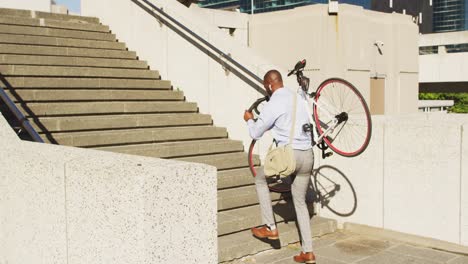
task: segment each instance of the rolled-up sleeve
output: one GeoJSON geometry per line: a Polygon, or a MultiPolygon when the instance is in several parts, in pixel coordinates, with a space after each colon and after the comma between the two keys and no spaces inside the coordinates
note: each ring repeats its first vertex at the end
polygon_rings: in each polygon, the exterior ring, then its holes
{"type": "Polygon", "coordinates": [[[270,101],[264,108],[263,110],[258,117],[257,121],[255,121],[251,119],[247,121],[247,125],[249,130],[250,137],[256,140],[260,139],[266,131],[267,131],[272,128],[274,124],[277,117],[274,111],[273,102],[270,101]]]}

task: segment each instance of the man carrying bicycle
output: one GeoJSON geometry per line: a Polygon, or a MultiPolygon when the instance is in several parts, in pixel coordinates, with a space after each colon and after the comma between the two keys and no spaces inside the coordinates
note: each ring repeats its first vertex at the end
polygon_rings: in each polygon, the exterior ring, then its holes
{"type": "MultiPolygon", "coordinates": [[[[310,225],[310,219],[306,201],[306,193],[308,189],[314,161],[310,132],[306,132],[302,129],[304,124],[309,124],[309,118],[306,109],[305,101],[300,99],[300,95],[296,93],[292,90],[284,87],[281,74],[276,70],[271,70],[265,74],[263,82],[265,88],[267,92],[271,97],[269,101],[264,107],[256,122],[251,112],[245,110],[244,119],[247,123],[250,136],[256,140],[263,136],[266,131],[270,130],[278,146],[282,146],[288,144],[291,131],[294,121],[294,134],[292,140],[292,147],[294,151],[294,157],[296,161],[296,168],[291,177],[292,182],[291,189],[297,221],[301,237],[302,252],[298,255],[293,257],[295,261],[301,263],[315,263],[315,258],[312,247],[312,237],[310,225]],[[296,110],[295,121],[293,113],[294,96],[297,96],[296,103],[296,110]]],[[[260,238],[264,238],[275,240],[279,240],[279,233],[276,227],[269,190],[265,176],[263,172],[259,172],[255,178],[255,183],[261,211],[263,226],[250,229],[254,236],[260,238]]]]}

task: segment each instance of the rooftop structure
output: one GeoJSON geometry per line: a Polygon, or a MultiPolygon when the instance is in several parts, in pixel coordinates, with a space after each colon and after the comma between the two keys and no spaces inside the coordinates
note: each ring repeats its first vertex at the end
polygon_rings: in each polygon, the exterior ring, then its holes
{"type": "MultiPolygon", "coordinates": [[[[240,12],[247,13],[259,13],[290,9],[297,7],[313,4],[319,4],[328,3],[328,0],[274,0],[270,1],[262,0],[202,0],[198,3],[202,7],[218,9],[225,9],[232,10],[239,9],[240,12]],[[251,11],[253,6],[253,12],[251,11]]],[[[371,0],[341,0],[338,2],[343,3],[358,5],[362,6],[365,8],[369,9],[371,5],[371,0]]]]}

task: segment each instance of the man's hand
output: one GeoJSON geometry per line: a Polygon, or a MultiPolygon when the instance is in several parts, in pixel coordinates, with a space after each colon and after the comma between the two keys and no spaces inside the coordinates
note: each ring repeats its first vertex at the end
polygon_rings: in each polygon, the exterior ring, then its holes
{"type": "Polygon", "coordinates": [[[254,118],[252,113],[246,110],[244,114],[244,120],[247,121],[250,119],[253,119],[254,118]]]}

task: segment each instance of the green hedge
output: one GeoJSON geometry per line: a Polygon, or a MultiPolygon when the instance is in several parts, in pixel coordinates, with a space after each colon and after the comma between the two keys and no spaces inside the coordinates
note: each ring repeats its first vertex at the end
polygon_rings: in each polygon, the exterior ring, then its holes
{"type": "Polygon", "coordinates": [[[453,107],[449,108],[449,112],[458,113],[468,113],[468,93],[419,93],[419,99],[422,100],[454,100],[454,104],[455,103],[453,107]]]}

